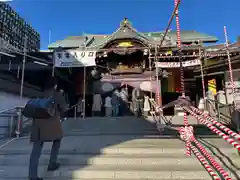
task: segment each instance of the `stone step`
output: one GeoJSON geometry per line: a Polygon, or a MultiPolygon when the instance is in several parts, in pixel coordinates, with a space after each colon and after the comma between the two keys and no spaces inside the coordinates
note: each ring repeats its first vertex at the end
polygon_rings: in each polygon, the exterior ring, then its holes
{"type": "MultiPolygon", "coordinates": [[[[132,147],[130,148],[137,147],[147,147],[170,148],[175,148],[184,147],[185,143],[179,139],[169,136],[151,135],[153,136],[131,135],[123,135],[107,136],[109,135],[103,136],[96,136],[85,136],[77,137],[79,136],[64,137],[62,140],[62,148],[78,148],[76,149],[83,148],[94,148],[117,147],[132,147]]],[[[233,147],[224,140],[220,138],[202,138],[197,140],[202,144],[214,148],[230,148],[233,147]]],[[[22,139],[17,139],[10,143],[4,148],[13,148],[18,147],[18,149],[31,147],[32,143],[29,143],[29,138],[24,138],[22,139]]],[[[51,147],[51,143],[45,143],[44,145],[47,147],[51,147]]]]}
{"type": "Polygon", "coordinates": [[[152,128],[142,128],[136,129],[137,130],[133,131],[135,129],[130,128],[129,129],[125,128],[119,129],[121,128],[116,129],[112,130],[114,129],[107,129],[109,130],[99,128],[85,129],[86,128],[72,129],[68,132],[104,132],[104,130],[106,130],[108,132],[112,132],[116,131],[121,132],[132,132],[132,133],[144,131],[148,132],[148,131],[152,132],[150,131],[156,131],[156,132],[158,131],[156,127],[152,128]]]}
{"type": "MultiPolygon", "coordinates": [[[[176,154],[185,154],[185,143],[177,139],[159,139],[154,136],[152,138],[148,137],[138,136],[83,136],[79,137],[65,137],[62,141],[61,149],[61,153],[66,154],[72,153],[79,154],[123,154],[127,155],[136,154],[167,154],[171,155],[176,154]]],[[[220,151],[224,154],[231,156],[231,155],[236,154],[236,150],[230,145],[221,139],[216,139],[205,139],[198,141],[203,143],[203,144],[210,153],[215,153],[220,151]]],[[[25,154],[31,152],[32,146],[28,139],[20,139],[14,141],[10,143],[6,146],[0,149],[0,154],[25,154]]],[[[44,143],[43,153],[49,153],[52,143],[44,143]]]]}
{"type": "MultiPolygon", "coordinates": [[[[96,135],[94,136],[103,135],[123,135],[121,134],[128,135],[158,135],[159,133],[156,129],[155,130],[151,130],[150,132],[150,130],[146,131],[147,130],[136,131],[132,132],[134,131],[125,131],[127,130],[123,131],[120,130],[116,131],[108,131],[102,130],[104,131],[92,131],[94,130],[88,131],[76,131],[68,132],[64,132],[64,136],[80,136],[85,135],[83,136],[92,135],[90,136],[96,135]]],[[[176,137],[176,136],[177,135],[173,136],[176,137]]]]}
{"type": "Polygon", "coordinates": [[[68,131],[71,132],[105,132],[103,131],[112,132],[116,131],[119,132],[132,132],[132,133],[144,131],[148,132],[149,131],[156,131],[157,133],[158,129],[157,131],[157,127],[149,128],[141,128],[133,130],[135,129],[133,128],[128,128],[124,127],[126,128],[111,129],[107,129],[107,130],[103,128],[93,128],[89,129],[85,128],[87,129],[83,128],[77,128],[73,129],[73,128],[68,131]]]}
{"type": "MultiPolygon", "coordinates": [[[[182,146],[178,148],[171,148],[155,147],[157,148],[149,147],[133,147],[130,146],[126,147],[112,147],[94,148],[90,149],[86,147],[81,147],[77,148],[71,147],[73,148],[67,148],[63,147],[60,149],[60,153],[63,154],[115,154],[119,154],[128,155],[141,154],[148,155],[152,154],[157,155],[163,155],[165,154],[171,156],[174,154],[178,155],[182,155],[185,154],[185,146],[182,146]]],[[[29,147],[22,148],[16,149],[18,148],[6,148],[6,147],[0,150],[0,155],[4,155],[11,154],[11,155],[18,154],[28,154],[31,152],[32,146],[27,146],[29,147]]],[[[225,155],[232,156],[237,154],[237,150],[233,148],[221,148],[220,152],[225,155]]],[[[43,154],[47,154],[50,153],[50,147],[45,146],[42,152],[43,154]]],[[[211,155],[218,152],[218,150],[211,149],[211,151],[207,149],[211,155]]]]}
{"type": "MultiPolygon", "coordinates": [[[[80,135],[78,136],[87,135],[108,135],[106,134],[113,135],[121,134],[150,135],[156,135],[160,133],[157,130],[155,122],[153,120],[149,119],[138,118],[130,116],[130,117],[126,116],[128,117],[118,117],[114,118],[102,117],[96,117],[88,118],[84,120],[77,120],[69,119],[63,122],[63,127],[65,134],[65,136],[75,136],[80,135]]],[[[198,124],[194,129],[195,134],[202,135],[214,135],[214,133],[203,125],[198,124]]],[[[175,130],[172,130],[165,128],[163,132],[163,135],[171,135],[175,137],[180,134],[175,130]]],[[[174,117],[172,118],[176,120],[179,119],[181,120],[178,122],[183,122],[183,117],[174,117]]],[[[189,117],[190,119],[194,117],[189,117]]],[[[178,127],[180,127],[179,125],[178,123],[178,127]]]]}
{"type": "MultiPolygon", "coordinates": [[[[60,154],[65,155],[70,155],[75,154],[79,155],[83,154],[92,155],[97,155],[101,154],[108,155],[122,155],[126,156],[126,155],[130,156],[135,155],[141,155],[139,154],[146,155],[154,155],[162,157],[174,157],[185,156],[186,152],[185,148],[178,149],[172,148],[164,148],[166,149],[158,148],[150,148],[152,149],[146,148],[118,148],[120,149],[112,148],[106,148],[98,151],[90,149],[75,149],[77,150],[71,149],[62,149],[60,150],[60,154]]],[[[30,148],[28,149],[23,149],[19,150],[9,149],[2,150],[0,151],[0,155],[24,155],[32,153],[30,148]]],[[[225,149],[221,149],[221,154],[224,154],[224,156],[229,156],[230,158],[235,157],[237,157],[237,153],[234,149],[226,148],[225,149]]],[[[49,155],[50,151],[50,147],[49,149],[44,149],[41,154],[49,155]]],[[[216,154],[216,151],[213,152],[209,151],[209,154],[216,154]]]]}
{"type": "MultiPolygon", "coordinates": [[[[69,177],[58,177],[57,180],[122,180],[123,179],[113,178],[103,178],[105,179],[99,178],[73,178],[69,179],[69,177]]],[[[7,177],[7,179],[5,176],[4,180],[16,180],[16,178],[7,177]]],[[[54,177],[50,177],[46,178],[43,179],[47,180],[56,180],[56,178],[54,177]]],[[[204,178],[202,179],[190,179],[193,180],[209,180],[209,177],[205,179],[204,178]]],[[[17,180],[26,180],[26,178],[22,178],[21,177],[17,178],[17,180]]],[[[170,179],[173,180],[186,180],[184,179],[170,179]]],[[[127,178],[129,179],[125,179],[124,180],[135,180],[137,179],[131,179],[127,178]]],[[[145,178],[143,179],[141,180],[150,180],[145,178]]],[[[166,180],[164,179],[157,179],[160,180],[166,180]]]]}
{"type": "MultiPolygon", "coordinates": [[[[199,166],[199,164],[196,158],[194,157],[184,157],[184,155],[177,157],[179,158],[173,157],[145,157],[141,155],[133,157],[128,156],[114,155],[96,155],[98,156],[90,155],[78,155],[73,154],[69,155],[60,155],[59,157],[59,161],[61,164],[68,165],[87,165],[85,164],[93,165],[125,165],[129,166],[140,165],[149,165],[153,166],[164,165],[186,165],[199,166]]],[[[29,163],[29,155],[20,155],[6,156],[0,155],[0,165],[12,165],[10,166],[28,165],[29,163]],[[17,159],[19,161],[14,161],[17,159]]],[[[40,157],[42,158],[40,160],[40,164],[45,165],[47,165],[49,161],[49,155],[44,155],[40,157]]]]}
{"type": "MultiPolygon", "coordinates": [[[[44,178],[54,178],[58,179],[58,177],[67,177],[70,179],[74,179],[87,178],[92,179],[97,178],[108,179],[112,178],[125,179],[129,179],[130,177],[133,179],[192,179],[196,179],[201,177],[201,179],[208,179],[209,175],[206,171],[202,166],[197,167],[185,166],[159,166],[155,167],[149,166],[135,166],[131,168],[125,165],[121,166],[106,165],[102,166],[103,165],[97,166],[82,166],[79,165],[75,166],[62,166],[58,171],[54,172],[46,172],[46,166],[39,166],[39,176],[42,176],[44,178]]],[[[11,178],[27,178],[28,174],[28,167],[16,166],[4,166],[0,168],[0,180],[6,177],[11,178]]]]}
{"type": "MultiPolygon", "coordinates": [[[[85,135],[83,136],[90,135],[160,135],[160,132],[156,129],[158,128],[150,129],[140,129],[136,130],[130,129],[117,129],[115,130],[114,128],[110,130],[101,130],[90,129],[92,130],[84,129],[77,129],[65,130],[64,133],[65,136],[80,136],[85,135]]],[[[203,127],[199,128],[194,128],[194,134],[200,137],[210,136],[214,137],[218,137],[218,135],[217,135],[207,128],[206,127],[203,127]]],[[[165,128],[161,133],[161,135],[166,135],[174,137],[178,137],[179,136],[179,132],[173,129],[171,129],[165,128]]]]}
{"type": "MultiPolygon", "coordinates": [[[[167,157],[167,156],[151,156],[136,155],[132,156],[114,155],[95,155],[79,154],[81,155],[73,154],[65,155],[59,154],[59,161],[62,165],[66,166],[77,165],[125,165],[129,167],[132,167],[136,165],[148,165],[152,167],[159,166],[171,166],[169,165],[177,166],[175,165],[184,166],[199,166],[200,164],[196,157],[193,155],[190,157],[185,156],[184,154],[176,156],[167,157]]],[[[0,155],[0,166],[28,166],[29,162],[29,155],[27,154],[25,155],[0,155]]],[[[227,157],[211,156],[225,169],[226,167],[226,170],[230,168],[233,169],[240,169],[240,157],[236,156],[231,156],[231,160],[227,157]]],[[[40,165],[47,165],[49,161],[49,155],[43,154],[40,159],[40,165]]]]}

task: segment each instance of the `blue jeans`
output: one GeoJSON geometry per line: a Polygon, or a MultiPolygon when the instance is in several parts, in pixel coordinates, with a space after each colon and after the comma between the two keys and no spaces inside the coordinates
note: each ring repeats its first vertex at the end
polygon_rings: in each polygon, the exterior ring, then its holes
{"type": "Polygon", "coordinates": [[[118,116],[119,114],[119,105],[115,105],[114,107],[113,105],[113,116],[118,116]]]}
{"type": "MultiPolygon", "coordinates": [[[[34,142],[30,158],[29,171],[29,178],[37,178],[38,176],[38,169],[39,161],[41,154],[44,142],[38,141],[39,142],[34,142]]],[[[61,140],[54,140],[53,143],[51,150],[50,160],[49,161],[49,165],[53,164],[57,162],[57,159],[59,152],[61,140]]]]}
{"type": "Polygon", "coordinates": [[[126,102],[122,102],[121,101],[120,105],[119,109],[120,107],[119,113],[122,117],[123,116],[127,115],[127,109],[128,111],[127,107],[127,103],[126,102]]]}

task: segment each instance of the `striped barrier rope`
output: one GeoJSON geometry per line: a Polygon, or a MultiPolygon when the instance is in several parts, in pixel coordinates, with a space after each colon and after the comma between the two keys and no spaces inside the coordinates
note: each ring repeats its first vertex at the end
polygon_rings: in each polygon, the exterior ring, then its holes
{"type": "Polygon", "coordinates": [[[197,158],[205,168],[210,175],[211,176],[212,176],[214,180],[221,180],[218,175],[217,175],[209,164],[204,157],[205,156],[200,155],[202,154],[200,153],[199,152],[196,147],[195,147],[191,144],[190,143],[190,147],[193,152],[197,158]]]}
{"type": "Polygon", "coordinates": [[[192,111],[199,114],[203,116],[207,120],[211,122],[215,125],[220,129],[224,131],[237,140],[240,141],[240,134],[237,133],[233,131],[229,128],[220,123],[208,115],[204,113],[198,109],[192,106],[191,105],[191,109],[194,110],[192,111]]]}
{"type": "Polygon", "coordinates": [[[216,162],[213,157],[211,157],[205,148],[196,140],[194,136],[193,136],[192,140],[204,155],[210,162],[217,171],[219,171],[219,172],[225,179],[226,180],[232,180],[230,176],[229,178],[229,174],[216,162]]]}
{"type": "Polygon", "coordinates": [[[187,156],[191,156],[191,150],[190,146],[191,140],[193,137],[193,127],[191,126],[184,126],[186,127],[182,127],[179,129],[180,137],[181,139],[185,141],[186,153],[187,156]]]}
{"type": "Polygon", "coordinates": [[[224,26],[224,33],[226,42],[225,47],[226,45],[226,50],[228,58],[228,60],[229,74],[231,83],[233,98],[233,102],[235,108],[236,103],[235,105],[236,101],[235,103],[236,92],[235,91],[236,89],[233,77],[233,74],[231,61],[229,49],[228,38],[226,26],[224,26]]]}
{"type": "MultiPolygon", "coordinates": [[[[193,127],[191,126],[187,126],[189,127],[182,127],[179,129],[180,137],[182,140],[187,142],[188,141],[189,143],[194,142],[199,149],[203,154],[210,162],[213,166],[225,179],[226,180],[232,180],[229,176],[229,174],[215,161],[213,157],[211,157],[205,148],[198,142],[194,136],[193,131],[193,127]]],[[[207,166],[209,168],[206,168],[208,171],[211,176],[213,174],[211,169],[207,166]]],[[[199,160],[203,165],[204,163],[203,158],[200,158],[199,160]]],[[[193,150],[192,146],[193,145],[189,144],[190,151],[193,150]]]]}
{"type": "Polygon", "coordinates": [[[193,131],[193,127],[191,126],[187,127],[182,127],[179,129],[180,137],[184,142],[188,141],[190,142],[189,145],[189,149],[192,150],[192,151],[199,161],[204,167],[210,175],[211,176],[212,176],[214,180],[221,180],[217,174],[216,174],[211,166],[207,161],[205,157],[200,153],[196,147],[194,147],[191,143],[192,140],[194,140],[193,131]]]}
{"type": "MultiPolygon", "coordinates": [[[[205,58],[205,57],[209,58],[207,57],[223,57],[227,56],[227,53],[221,53],[217,54],[211,53],[206,53],[208,54],[202,54],[201,57],[205,58]]],[[[161,55],[156,57],[159,59],[168,59],[166,58],[170,59],[179,58],[179,56],[177,55],[161,55]]],[[[195,55],[183,55],[180,57],[185,58],[194,58],[194,57],[198,58],[200,56],[197,54],[195,55]]]]}
{"type": "MultiPolygon", "coordinates": [[[[179,58],[180,66],[180,75],[181,89],[182,97],[185,97],[185,91],[184,76],[183,61],[182,63],[181,50],[182,46],[181,39],[180,27],[180,23],[179,12],[177,6],[179,2],[179,0],[174,0],[174,4],[175,8],[177,8],[175,12],[176,24],[176,30],[177,42],[177,46],[179,50],[180,54],[179,58]]],[[[185,146],[186,146],[186,155],[189,156],[191,155],[190,147],[190,143],[187,139],[185,146]]],[[[184,124],[186,128],[188,125],[188,121],[186,112],[184,110],[184,124]]]]}
{"type": "Polygon", "coordinates": [[[215,127],[210,123],[206,120],[200,117],[195,113],[191,110],[189,108],[183,107],[183,108],[187,111],[193,116],[198,119],[201,123],[207,126],[211,131],[215,133],[219,136],[221,137],[231,145],[240,151],[240,144],[233,139],[229,136],[225,134],[221,131],[215,127]]]}

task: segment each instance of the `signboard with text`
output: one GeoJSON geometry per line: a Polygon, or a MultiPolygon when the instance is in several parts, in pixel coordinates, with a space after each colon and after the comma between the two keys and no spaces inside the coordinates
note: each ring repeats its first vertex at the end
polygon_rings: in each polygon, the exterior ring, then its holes
{"type": "Polygon", "coordinates": [[[216,79],[210,79],[212,80],[208,80],[208,91],[211,91],[213,95],[216,95],[217,91],[216,83],[216,79]]]}
{"type": "Polygon", "coordinates": [[[55,67],[63,68],[78,67],[84,67],[95,66],[96,64],[95,60],[96,56],[96,51],[91,51],[73,50],[63,50],[65,51],[55,52],[54,55],[54,63],[55,67]]]}
{"type": "MultiPolygon", "coordinates": [[[[156,62],[156,67],[163,68],[178,68],[180,67],[180,63],[178,62],[156,62]]],[[[188,61],[183,61],[183,67],[187,67],[200,65],[200,60],[192,60],[188,61]]]]}

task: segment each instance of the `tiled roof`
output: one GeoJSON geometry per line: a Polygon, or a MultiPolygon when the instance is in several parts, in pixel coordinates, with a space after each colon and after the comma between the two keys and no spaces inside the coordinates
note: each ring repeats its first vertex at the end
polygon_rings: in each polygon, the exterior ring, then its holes
{"type": "MultiPolygon", "coordinates": [[[[226,50],[225,44],[218,44],[216,45],[206,46],[205,49],[207,51],[214,51],[220,53],[225,52],[223,51],[227,51],[226,50]]],[[[236,42],[235,43],[229,44],[229,48],[230,52],[232,52],[239,51],[240,49],[240,43],[236,42]]]]}
{"type": "MultiPolygon", "coordinates": [[[[165,32],[139,32],[132,27],[130,23],[124,21],[126,21],[125,19],[121,24],[119,29],[118,29],[112,34],[84,34],[81,36],[72,36],[68,37],[63,40],[56,41],[56,42],[49,45],[49,48],[58,48],[56,47],[71,48],[88,46],[91,47],[100,47],[109,42],[116,39],[121,38],[138,38],[149,43],[154,43],[152,44],[159,43],[164,33],[165,32]]],[[[192,42],[196,41],[207,42],[215,42],[219,40],[216,37],[201,33],[194,31],[181,31],[181,38],[183,42],[192,42]]],[[[175,44],[177,40],[176,33],[176,31],[171,31],[167,33],[166,41],[167,41],[171,44],[175,44]]]]}
{"type": "MultiPolygon", "coordinates": [[[[218,41],[217,37],[208,35],[206,34],[195,31],[181,31],[181,39],[183,42],[187,42],[198,41],[198,40],[202,42],[214,42],[218,41]]],[[[177,40],[176,33],[176,31],[170,31],[168,34],[172,39],[177,40]]]]}

